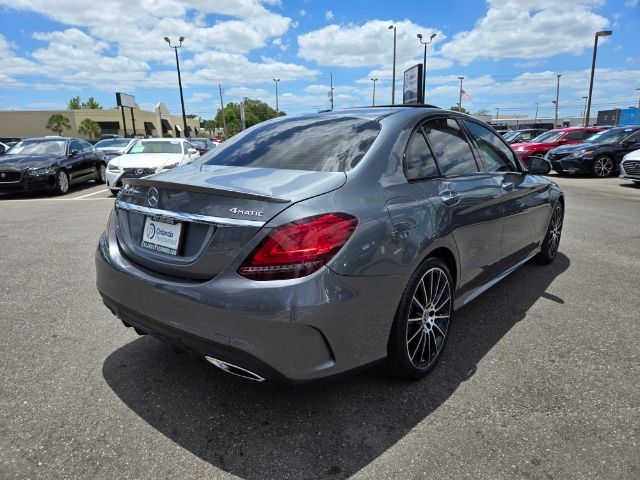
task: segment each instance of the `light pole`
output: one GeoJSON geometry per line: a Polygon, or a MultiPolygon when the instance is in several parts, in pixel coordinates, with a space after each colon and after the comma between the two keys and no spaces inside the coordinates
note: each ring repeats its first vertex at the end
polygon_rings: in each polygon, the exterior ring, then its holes
{"type": "Polygon", "coordinates": [[[417,33],[417,38],[419,39],[420,43],[424,45],[423,67],[422,76],[422,104],[426,103],[426,67],[427,47],[433,40],[437,34],[435,33],[431,34],[429,41],[425,42],[424,43],[422,39],[423,37],[421,33],[417,33]]]}
{"type": "Polygon", "coordinates": [[[581,98],[585,100],[585,103],[582,114],[583,120],[584,122],[584,118],[586,113],[586,102],[588,98],[588,96],[582,96],[581,98]]]}
{"type": "MultiPolygon", "coordinates": [[[[636,113],[636,122],[639,126],[640,124],[640,95],[638,95],[638,110],[636,113]]],[[[640,91],[640,88],[636,88],[636,93],[639,89],[640,91]]]]}
{"type": "Polygon", "coordinates": [[[536,107],[535,116],[534,124],[537,125],[538,111],[538,106],[539,108],[538,102],[535,103],[536,107]]]}
{"type": "Polygon", "coordinates": [[[496,121],[498,120],[499,116],[499,107],[496,107],[496,121]]]}
{"type": "Polygon", "coordinates": [[[181,103],[183,121],[184,133],[185,138],[188,132],[187,129],[187,124],[184,103],[182,86],[181,81],[181,75],[180,70],[178,53],[177,52],[178,48],[181,48],[182,44],[186,37],[182,36],[178,38],[179,44],[176,46],[172,46],[169,37],[164,37],[164,40],[168,43],[169,47],[174,49],[176,61],[178,77],[181,103]]]}
{"type": "Polygon", "coordinates": [[[559,90],[560,80],[561,74],[557,74],[557,83],[556,100],[554,101],[555,105],[555,113],[554,128],[558,128],[558,114],[559,94],[559,90]]]}
{"type": "Polygon", "coordinates": [[[463,76],[459,76],[458,78],[460,82],[459,91],[459,99],[458,106],[461,112],[462,106],[461,107],[462,98],[462,91],[463,91],[462,87],[462,83],[464,78],[463,76]]]}
{"type": "Polygon", "coordinates": [[[373,91],[372,102],[372,106],[375,106],[375,97],[376,87],[376,83],[378,80],[378,78],[372,78],[370,79],[373,83],[373,91]]]}
{"type": "Polygon", "coordinates": [[[390,25],[387,29],[393,29],[393,65],[392,88],[392,105],[396,104],[395,103],[395,92],[396,70],[396,34],[397,34],[395,25],[390,25]]]}
{"type": "Polygon", "coordinates": [[[594,39],[594,45],[591,70],[589,90],[586,109],[585,118],[585,127],[589,125],[590,110],[592,101],[592,94],[594,77],[597,52],[598,38],[612,35],[612,31],[600,31],[596,32],[594,39]]]}
{"type": "Polygon", "coordinates": [[[275,83],[276,101],[276,113],[278,117],[279,111],[278,90],[278,84],[280,80],[278,77],[278,79],[274,78],[273,80],[275,83]]]}

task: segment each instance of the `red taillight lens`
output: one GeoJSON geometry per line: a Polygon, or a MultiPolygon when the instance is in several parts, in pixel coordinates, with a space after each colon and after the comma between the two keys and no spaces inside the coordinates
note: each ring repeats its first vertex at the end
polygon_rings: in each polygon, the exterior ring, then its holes
{"type": "Polygon", "coordinates": [[[342,213],[330,213],[298,220],[274,229],[258,246],[244,263],[239,267],[238,272],[242,276],[255,280],[291,279],[308,275],[318,270],[330,260],[348,240],[358,225],[358,218],[342,213]]]}

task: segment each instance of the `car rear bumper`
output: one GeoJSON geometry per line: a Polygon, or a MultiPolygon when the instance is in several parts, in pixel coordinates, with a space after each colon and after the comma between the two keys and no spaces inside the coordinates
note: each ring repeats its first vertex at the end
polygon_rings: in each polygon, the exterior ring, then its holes
{"type": "Polygon", "coordinates": [[[107,242],[103,234],[96,255],[97,287],[107,307],[127,324],[158,337],[181,349],[188,350],[199,356],[209,356],[251,371],[263,378],[281,383],[302,383],[339,375],[382,359],[386,356],[388,337],[398,303],[407,279],[396,276],[380,277],[349,277],[338,275],[326,267],[302,280],[259,282],[245,279],[232,272],[223,272],[212,280],[201,283],[166,277],[136,266],[120,253],[114,234],[107,242]]]}

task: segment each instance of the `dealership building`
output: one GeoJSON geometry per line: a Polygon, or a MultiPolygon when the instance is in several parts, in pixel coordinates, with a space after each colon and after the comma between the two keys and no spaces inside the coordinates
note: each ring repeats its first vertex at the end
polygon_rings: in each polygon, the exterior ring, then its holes
{"type": "Polygon", "coordinates": [[[70,128],[64,131],[63,135],[86,138],[78,132],[81,122],[88,117],[100,126],[103,134],[116,134],[125,136],[165,137],[184,137],[197,136],[200,132],[200,125],[198,117],[193,118],[187,117],[187,131],[185,136],[182,116],[172,114],[161,101],[152,112],[140,110],[137,106],[133,108],[56,110],[10,111],[0,111],[0,138],[26,138],[52,135],[56,133],[46,129],[46,125],[51,115],[62,114],[69,120],[70,128]]]}

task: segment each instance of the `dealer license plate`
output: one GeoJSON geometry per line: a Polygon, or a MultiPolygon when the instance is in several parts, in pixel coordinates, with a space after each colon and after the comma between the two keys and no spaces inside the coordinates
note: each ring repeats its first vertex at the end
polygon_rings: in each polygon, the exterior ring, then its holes
{"type": "Polygon", "coordinates": [[[159,216],[146,216],[145,221],[141,246],[146,249],[177,256],[179,247],[182,228],[182,223],[176,221],[170,218],[159,216]]]}

